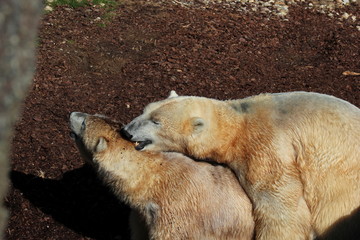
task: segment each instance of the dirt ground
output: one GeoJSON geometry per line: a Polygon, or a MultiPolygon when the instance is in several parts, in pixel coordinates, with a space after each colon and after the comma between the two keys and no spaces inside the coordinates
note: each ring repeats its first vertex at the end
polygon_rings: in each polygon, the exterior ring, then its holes
{"type": "Polygon", "coordinates": [[[352,74],[360,72],[360,8],[355,6],[338,9],[337,16],[342,16],[346,12],[356,18],[341,19],[297,5],[290,7],[286,19],[267,13],[238,11],[234,8],[211,6],[186,7],[179,5],[129,2],[112,9],[96,6],[74,9],[60,6],[44,16],[38,41],[38,64],[32,87],[24,105],[23,115],[16,127],[16,133],[13,141],[11,178],[12,188],[6,199],[6,205],[11,211],[7,233],[7,240],[34,239],[129,239],[127,219],[129,209],[117,201],[97,179],[92,170],[85,166],[69,136],[68,117],[72,111],[104,114],[126,123],[139,114],[147,103],[164,98],[174,89],[181,95],[196,95],[220,99],[235,99],[266,92],[313,91],[334,95],[360,107],[360,77],[352,74]]]}

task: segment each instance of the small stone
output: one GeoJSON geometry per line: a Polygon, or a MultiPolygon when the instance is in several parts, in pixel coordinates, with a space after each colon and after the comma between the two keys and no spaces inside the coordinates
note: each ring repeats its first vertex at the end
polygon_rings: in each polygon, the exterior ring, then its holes
{"type": "Polygon", "coordinates": [[[52,7],[47,5],[44,9],[46,11],[53,11],[53,8],[52,7]]]}
{"type": "Polygon", "coordinates": [[[39,170],[39,177],[41,178],[45,178],[45,172],[44,172],[41,170],[39,170]]]}
{"type": "Polygon", "coordinates": [[[346,20],[347,19],[351,16],[347,13],[344,13],[341,17],[341,18],[346,20]]]}
{"type": "Polygon", "coordinates": [[[244,43],[248,42],[247,41],[245,38],[241,37],[239,40],[239,42],[244,43]]]}
{"type": "Polygon", "coordinates": [[[42,121],[42,120],[41,116],[37,115],[39,116],[34,116],[33,119],[34,120],[38,122],[42,121]]]}

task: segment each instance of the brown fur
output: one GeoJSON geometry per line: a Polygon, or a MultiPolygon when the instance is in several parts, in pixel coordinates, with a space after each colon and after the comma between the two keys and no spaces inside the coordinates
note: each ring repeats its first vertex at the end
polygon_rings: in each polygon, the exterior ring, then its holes
{"type": "MultiPolygon", "coordinates": [[[[220,163],[226,163],[236,172],[241,184],[253,202],[257,239],[313,239],[313,232],[316,236],[331,238],[330,234],[335,226],[341,232],[338,222],[357,212],[360,204],[360,110],[347,102],[330,96],[314,93],[297,92],[280,94],[265,94],[240,100],[221,101],[199,97],[174,97],[149,105],[140,116],[124,127],[134,141],[142,141],[142,138],[151,139],[152,143],[143,148],[149,151],[175,151],[188,154],[197,158],[212,159],[220,163]],[[155,115],[159,124],[153,127],[145,122],[155,115]],[[201,125],[194,125],[191,119],[196,119],[201,125]]],[[[354,231],[357,223],[349,222],[345,228],[354,231]]],[[[358,235],[351,239],[357,239],[358,235]]]]}
{"type": "MultiPolygon", "coordinates": [[[[240,186],[234,174],[227,168],[220,166],[213,166],[207,163],[194,161],[178,153],[161,153],[139,152],[134,149],[134,144],[123,139],[117,131],[118,125],[100,116],[86,115],[85,119],[84,130],[78,134],[77,145],[87,160],[93,164],[101,177],[113,190],[116,195],[131,206],[137,213],[132,215],[132,225],[137,214],[143,219],[148,230],[150,239],[207,239],[252,239],[254,226],[251,203],[240,186]]],[[[76,123],[71,122],[73,130],[81,127],[76,127],[76,123]]],[[[139,229],[139,227],[133,225],[133,228],[139,229]]]]}

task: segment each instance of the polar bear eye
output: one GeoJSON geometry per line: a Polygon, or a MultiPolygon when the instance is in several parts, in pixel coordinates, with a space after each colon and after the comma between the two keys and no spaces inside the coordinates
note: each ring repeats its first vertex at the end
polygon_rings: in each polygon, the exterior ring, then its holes
{"type": "Polygon", "coordinates": [[[156,120],[153,120],[152,118],[151,122],[156,125],[160,125],[160,122],[156,120]]]}
{"type": "Polygon", "coordinates": [[[85,119],[84,119],[81,125],[81,130],[84,130],[86,126],[85,119]]]}

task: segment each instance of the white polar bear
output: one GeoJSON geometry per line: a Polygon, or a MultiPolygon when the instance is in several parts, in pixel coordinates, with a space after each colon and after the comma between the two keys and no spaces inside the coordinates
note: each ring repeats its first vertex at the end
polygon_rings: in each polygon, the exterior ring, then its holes
{"type": "Polygon", "coordinates": [[[137,149],[151,151],[176,151],[201,159],[208,159],[227,164],[233,169],[254,205],[254,213],[256,224],[256,239],[312,239],[314,234],[319,237],[329,237],[345,239],[360,239],[359,230],[360,223],[350,219],[359,218],[360,194],[360,109],[344,100],[323,94],[303,92],[297,92],[274,94],[263,94],[239,100],[223,101],[201,97],[178,96],[173,91],[168,99],[150,104],[145,108],[143,114],[136,118],[122,130],[133,141],[138,142],[137,149]]]}

